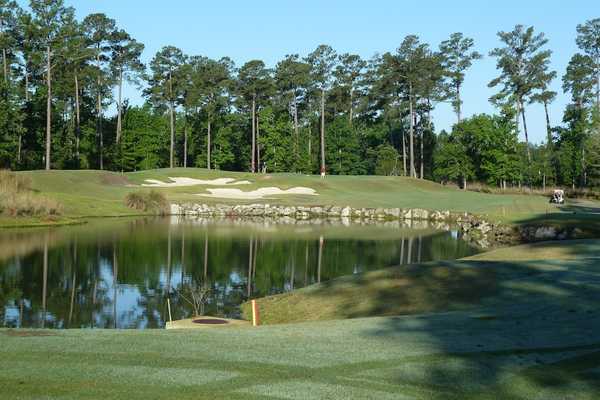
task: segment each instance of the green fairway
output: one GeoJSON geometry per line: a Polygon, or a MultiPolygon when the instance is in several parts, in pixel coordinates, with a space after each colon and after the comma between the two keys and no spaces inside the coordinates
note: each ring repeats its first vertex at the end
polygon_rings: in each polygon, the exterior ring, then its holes
{"type": "MultiPolygon", "coordinates": [[[[597,333],[600,328],[600,265],[597,258],[598,241],[581,241],[576,243],[546,244],[516,248],[512,254],[520,255],[521,261],[502,261],[502,251],[462,261],[425,266],[421,279],[412,283],[423,286],[414,290],[429,294],[428,300],[436,304],[434,311],[413,315],[351,319],[265,326],[257,328],[216,328],[204,331],[135,331],[79,330],[54,331],[0,330],[0,399],[84,398],[273,399],[557,399],[597,399],[600,394],[600,340],[597,333]],[[439,273],[441,267],[469,279],[461,282],[439,273]],[[556,257],[553,261],[538,260],[545,256],[556,257]],[[446,293],[439,290],[447,283],[446,293]]],[[[312,290],[335,291],[339,280],[312,290]]],[[[368,285],[369,274],[362,277],[346,278],[345,282],[355,279],[368,285]]]]}
{"type": "MultiPolygon", "coordinates": [[[[401,177],[365,176],[328,176],[325,180],[315,176],[295,174],[272,174],[266,175],[178,168],[128,173],[124,174],[98,171],[34,171],[18,173],[30,178],[35,192],[59,201],[64,207],[63,219],[97,216],[113,216],[134,215],[140,213],[125,206],[124,199],[128,192],[151,189],[139,187],[147,178],[167,181],[169,177],[188,177],[211,180],[219,178],[232,178],[238,180],[248,180],[252,184],[235,187],[245,191],[268,187],[277,187],[284,189],[295,187],[307,187],[316,190],[319,196],[293,195],[283,195],[257,200],[239,200],[198,197],[209,188],[224,186],[196,186],[161,188],[154,189],[166,195],[170,201],[186,201],[211,204],[218,203],[234,204],[255,203],[265,203],[289,205],[331,205],[374,208],[381,207],[420,208],[435,210],[446,210],[485,214],[495,219],[510,222],[551,219],[567,223],[566,218],[577,223],[585,216],[590,225],[600,225],[600,216],[585,213],[586,209],[577,203],[565,213],[549,203],[545,197],[530,195],[503,195],[468,192],[426,181],[401,177]]],[[[0,221],[3,226],[18,225],[20,220],[3,217],[0,221]]],[[[22,225],[36,224],[41,221],[22,219],[22,225]]]]}

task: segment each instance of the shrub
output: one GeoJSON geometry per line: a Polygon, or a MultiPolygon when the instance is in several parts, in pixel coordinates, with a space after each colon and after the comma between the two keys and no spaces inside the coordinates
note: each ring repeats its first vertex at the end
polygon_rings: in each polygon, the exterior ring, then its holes
{"type": "Polygon", "coordinates": [[[0,194],[25,192],[31,190],[31,182],[29,178],[20,176],[12,172],[5,170],[0,170],[0,194]]]}
{"type": "Polygon", "coordinates": [[[58,202],[40,195],[33,193],[31,189],[31,181],[27,178],[18,175],[9,171],[4,170],[0,170],[0,214],[15,217],[46,217],[57,216],[62,213],[62,205],[58,202]]]}
{"type": "Polygon", "coordinates": [[[17,193],[19,194],[4,195],[0,195],[0,213],[6,215],[13,217],[43,217],[58,216],[62,214],[62,205],[56,201],[40,196],[27,193],[17,193]]]}
{"type": "Polygon", "coordinates": [[[127,195],[125,199],[125,203],[128,207],[139,211],[156,213],[162,215],[167,214],[169,209],[169,203],[164,195],[156,191],[145,192],[141,191],[132,192],[127,195]]]}

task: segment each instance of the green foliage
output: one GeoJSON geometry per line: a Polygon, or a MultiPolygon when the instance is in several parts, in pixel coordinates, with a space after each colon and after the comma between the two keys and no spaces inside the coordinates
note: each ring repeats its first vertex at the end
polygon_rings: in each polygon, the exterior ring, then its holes
{"type": "Polygon", "coordinates": [[[360,175],[366,173],[366,169],[361,156],[362,151],[360,138],[363,127],[355,124],[351,125],[347,118],[340,116],[331,122],[328,128],[328,134],[326,137],[326,147],[328,151],[326,155],[326,161],[329,173],[340,175],[360,175]]]}
{"type": "Polygon", "coordinates": [[[520,177],[518,172],[522,170],[522,165],[517,155],[517,139],[511,125],[501,118],[481,114],[465,120],[455,126],[450,136],[441,136],[434,156],[434,176],[440,180],[474,179],[495,185],[501,185],[505,182],[518,182],[520,177]]]}
{"type": "Polygon", "coordinates": [[[481,56],[473,40],[458,31],[435,47],[412,34],[402,38],[396,50],[366,60],[355,54],[339,53],[324,43],[307,55],[289,54],[272,67],[255,58],[237,68],[229,57],[214,59],[200,55],[189,55],[173,45],[159,48],[146,69],[140,60],[144,46],[106,14],[94,13],[79,20],[73,8],[65,6],[64,0],[32,0],[28,10],[11,0],[0,0],[0,58],[0,167],[15,169],[37,169],[45,165],[58,169],[102,168],[117,171],[133,171],[170,166],[195,166],[247,172],[259,156],[267,171],[314,174],[320,171],[322,147],[328,173],[341,175],[380,174],[402,174],[446,180],[474,179],[496,185],[508,183],[571,185],[589,186],[600,175],[593,124],[594,108],[600,112],[598,78],[600,69],[599,20],[594,18],[577,26],[578,53],[573,55],[563,78],[563,90],[569,93],[574,107],[585,113],[576,123],[567,109],[562,126],[550,126],[549,106],[558,94],[550,89],[556,73],[550,70],[550,56],[545,35],[519,24],[511,31],[498,33],[501,45],[489,54],[497,58],[498,77],[489,84],[500,89],[491,99],[502,117],[475,118],[455,128],[449,138],[441,138],[439,145],[432,115],[437,103],[450,101],[461,121],[461,88],[468,70],[481,56]],[[543,105],[546,111],[546,144],[520,146],[516,135],[526,107],[535,102],[543,105]],[[144,79],[147,105],[130,107],[121,90],[125,82],[137,84],[144,79]],[[50,123],[49,157],[46,161],[46,123],[50,123]],[[261,137],[253,147],[253,133],[261,137]],[[116,110],[116,115],[104,115],[109,110],[116,110]],[[518,149],[529,155],[526,162],[518,149]]]}
{"type": "Polygon", "coordinates": [[[439,142],[437,150],[434,157],[434,177],[438,180],[444,182],[452,180],[462,183],[463,180],[471,180],[475,175],[473,163],[468,155],[466,146],[462,143],[458,137],[443,137],[439,142]]]}
{"type": "Polygon", "coordinates": [[[138,170],[151,169],[163,167],[168,165],[168,158],[164,151],[167,146],[168,140],[168,127],[166,119],[161,115],[157,114],[151,109],[150,105],[147,104],[142,107],[137,107],[127,108],[124,113],[123,127],[122,157],[120,164],[124,170],[138,170]]]}
{"type": "Polygon", "coordinates": [[[259,112],[260,132],[259,143],[261,150],[261,163],[264,163],[268,172],[284,172],[290,170],[294,159],[289,155],[293,153],[293,144],[292,127],[288,118],[280,114],[278,116],[271,107],[267,107],[259,112]]]}
{"type": "Polygon", "coordinates": [[[23,124],[24,115],[18,107],[15,97],[14,89],[6,83],[0,81],[0,168],[5,168],[18,167],[21,155],[17,153],[20,151],[19,143],[25,131],[23,124]]]}
{"type": "Polygon", "coordinates": [[[399,167],[399,157],[398,153],[395,148],[389,145],[380,145],[376,151],[377,157],[375,171],[376,175],[383,175],[388,176],[392,175],[396,176],[400,174],[399,167]]]}

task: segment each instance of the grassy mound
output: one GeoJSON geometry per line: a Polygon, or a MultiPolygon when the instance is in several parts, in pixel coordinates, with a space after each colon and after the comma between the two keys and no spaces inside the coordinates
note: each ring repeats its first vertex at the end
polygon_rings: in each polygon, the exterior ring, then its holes
{"type": "MultiPolygon", "coordinates": [[[[198,186],[155,188],[156,192],[165,196],[168,201],[182,201],[212,203],[240,204],[257,202],[284,205],[332,205],[358,207],[382,207],[421,208],[433,210],[446,210],[487,215],[492,218],[507,222],[531,223],[582,224],[600,229],[600,205],[591,202],[587,205],[571,204],[564,210],[550,204],[545,196],[513,194],[492,194],[464,191],[430,182],[403,177],[367,176],[328,176],[325,180],[319,177],[295,174],[273,174],[265,175],[190,168],[175,168],[135,172],[122,174],[104,171],[30,171],[16,173],[20,177],[30,181],[32,190],[63,205],[63,217],[68,218],[137,215],[145,211],[127,207],[125,199],[129,194],[140,190],[147,179],[167,181],[169,177],[186,177],[204,180],[223,178],[250,181],[249,185],[240,186],[239,190],[250,191],[267,187],[277,187],[284,190],[294,187],[306,187],[314,189],[318,196],[292,195],[266,198],[261,200],[239,200],[199,197],[198,194],[209,193],[205,190],[216,186],[198,186]]],[[[0,226],[7,222],[0,219],[0,226]]]]}
{"type": "MultiPolygon", "coordinates": [[[[65,202],[66,211],[72,214],[92,215],[108,211],[118,212],[124,209],[117,207],[128,193],[136,191],[148,179],[167,181],[169,177],[187,177],[206,180],[221,178],[230,178],[238,180],[247,180],[252,183],[239,188],[244,191],[273,186],[285,189],[301,186],[315,189],[319,196],[292,195],[263,200],[258,202],[300,205],[346,205],[354,207],[393,207],[441,209],[479,213],[489,213],[514,219],[535,213],[543,213],[557,210],[554,206],[548,204],[546,199],[540,196],[502,195],[468,192],[426,181],[401,177],[367,176],[330,176],[323,180],[318,177],[295,174],[272,174],[266,175],[219,171],[191,168],[177,168],[135,172],[123,174],[100,171],[33,171],[18,173],[31,180],[33,188],[65,202]],[[91,199],[95,199],[100,203],[92,208],[91,199]]],[[[182,200],[199,201],[197,194],[206,192],[207,185],[156,189],[172,200],[182,200]]],[[[202,198],[202,202],[225,203],[238,203],[244,201],[236,200],[202,198]]]]}
{"type": "MultiPolygon", "coordinates": [[[[569,260],[582,259],[594,261],[600,255],[600,240],[583,240],[577,241],[540,243],[498,250],[457,261],[428,263],[392,268],[344,277],[283,294],[257,299],[263,324],[270,324],[380,316],[419,314],[424,313],[468,309],[488,302],[511,297],[501,282],[534,280],[547,271],[536,264],[520,264],[519,262],[541,260],[569,260]]],[[[248,302],[242,306],[244,318],[251,319],[251,309],[248,302]]]]}

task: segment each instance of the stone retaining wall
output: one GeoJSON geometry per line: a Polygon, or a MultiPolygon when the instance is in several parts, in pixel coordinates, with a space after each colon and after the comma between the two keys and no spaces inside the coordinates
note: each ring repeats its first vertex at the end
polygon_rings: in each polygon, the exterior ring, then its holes
{"type": "Polygon", "coordinates": [[[380,222],[389,221],[432,222],[432,228],[450,229],[450,224],[455,225],[465,239],[476,242],[479,246],[487,247],[492,242],[496,242],[502,238],[514,236],[511,230],[468,213],[460,213],[448,211],[432,211],[424,209],[380,208],[359,208],[332,206],[285,206],[265,204],[233,205],[219,204],[213,205],[190,203],[183,203],[179,204],[171,204],[170,215],[194,217],[205,217],[280,218],[290,221],[328,220],[335,219],[356,223],[380,222]]]}
{"type": "Polygon", "coordinates": [[[542,226],[525,226],[519,227],[490,221],[483,217],[464,212],[436,211],[414,208],[410,209],[394,208],[359,208],[332,206],[287,206],[264,204],[237,205],[217,204],[213,205],[192,203],[175,203],[171,205],[170,214],[175,216],[204,217],[280,218],[289,221],[299,221],[328,220],[335,219],[354,223],[358,222],[362,223],[392,221],[430,221],[434,228],[449,229],[450,224],[456,226],[462,237],[483,247],[487,247],[493,244],[511,244],[521,242],[530,242],[546,240],[560,240],[577,238],[581,236],[577,229],[571,230],[542,226]]]}

